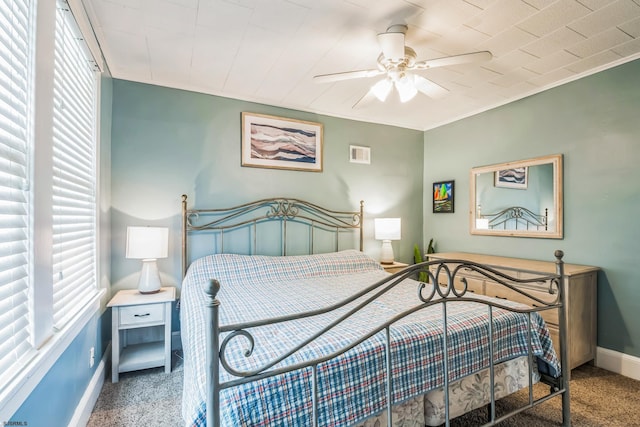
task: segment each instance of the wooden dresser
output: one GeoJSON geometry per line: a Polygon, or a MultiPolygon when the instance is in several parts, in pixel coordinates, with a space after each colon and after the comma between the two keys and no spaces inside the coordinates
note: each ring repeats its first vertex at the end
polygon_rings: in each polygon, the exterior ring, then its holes
{"type": "MultiPolygon", "coordinates": [[[[565,277],[564,288],[567,304],[569,363],[571,369],[595,359],[597,343],[597,279],[598,267],[569,264],[564,264],[565,277]]],[[[531,277],[532,272],[555,273],[556,269],[555,260],[541,261],[458,252],[428,254],[429,260],[444,259],[461,259],[492,266],[514,277],[523,278],[531,277]]],[[[520,302],[531,305],[531,301],[518,293],[496,283],[473,271],[459,271],[454,286],[462,286],[460,281],[463,277],[467,279],[468,291],[499,298],[520,302]]],[[[559,343],[558,314],[557,309],[540,312],[547,324],[558,356],[560,353],[556,343],[559,343]]],[[[537,296],[543,301],[551,299],[546,286],[521,285],[530,294],[537,296]]]]}

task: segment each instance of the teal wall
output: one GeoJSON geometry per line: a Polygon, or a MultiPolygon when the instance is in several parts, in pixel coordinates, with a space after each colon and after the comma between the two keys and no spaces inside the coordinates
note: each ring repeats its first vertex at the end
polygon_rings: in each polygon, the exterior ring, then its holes
{"type": "Polygon", "coordinates": [[[426,239],[434,237],[438,251],[462,251],[547,260],[552,260],[554,249],[563,249],[566,262],[599,266],[602,270],[598,277],[598,346],[640,357],[640,306],[638,256],[640,252],[640,228],[637,224],[640,214],[640,60],[631,62],[475,116],[424,133],[425,151],[425,206],[424,229],[426,239]],[[469,170],[473,167],[552,154],[564,154],[564,240],[482,236],[470,235],[468,228],[469,194],[469,170]],[[457,195],[455,214],[431,214],[430,183],[455,178],[457,195]]]}
{"type": "Polygon", "coordinates": [[[99,315],[95,315],[87,324],[58,359],[43,379],[12,417],[10,421],[28,423],[23,425],[36,426],[67,427],[93,375],[99,364],[101,356],[106,349],[99,334],[103,330],[102,321],[99,315]],[[96,361],[93,367],[89,369],[89,351],[90,347],[95,347],[96,361]]]}
{"type": "Polygon", "coordinates": [[[389,126],[359,122],[197,93],[119,80],[113,80],[112,174],[112,289],[135,288],[140,266],[138,261],[124,259],[126,226],[131,225],[162,225],[171,227],[169,258],[158,261],[163,284],[180,286],[180,203],[183,192],[189,196],[189,205],[195,207],[225,207],[266,197],[297,197],[334,209],[359,208],[359,200],[365,200],[365,252],[378,258],[381,243],[373,240],[373,217],[398,216],[402,218],[402,241],[393,242],[397,260],[411,262],[413,243],[421,243],[422,235],[423,132],[389,126]],[[322,173],[244,167],[240,166],[241,142],[241,115],[243,111],[273,115],[322,123],[324,130],[324,167],[322,173]],[[371,165],[349,163],[349,144],[371,147],[371,165]]]}

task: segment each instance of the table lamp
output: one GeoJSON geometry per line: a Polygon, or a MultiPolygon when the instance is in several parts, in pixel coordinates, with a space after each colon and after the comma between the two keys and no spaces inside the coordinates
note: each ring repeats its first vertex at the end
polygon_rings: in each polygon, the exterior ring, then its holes
{"type": "Polygon", "coordinates": [[[374,218],[375,238],[377,240],[382,240],[381,256],[380,261],[383,264],[394,264],[394,255],[391,240],[400,240],[401,236],[401,218],[374,218]]]}
{"type": "Polygon", "coordinates": [[[168,228],[163,227],[129,226],[127,229],[126,252],[126,258],[131,259],[142,259],[142,268],[138,284],[138,289],[141,294],[150,294],[158,292],[161,287],[161,283],[156,261],[159,258],[166,258],[168,255],[168,228]]]}

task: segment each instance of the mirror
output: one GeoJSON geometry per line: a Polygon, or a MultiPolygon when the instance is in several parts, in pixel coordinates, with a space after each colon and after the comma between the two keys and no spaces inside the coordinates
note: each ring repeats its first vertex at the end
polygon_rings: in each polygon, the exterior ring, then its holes
{"type": "Polygon", "coordinates": [[[470,175],[470,234],[485,235],[545,238],[563,238],[562,177],[562,154],[472,168],[470,175]]]}

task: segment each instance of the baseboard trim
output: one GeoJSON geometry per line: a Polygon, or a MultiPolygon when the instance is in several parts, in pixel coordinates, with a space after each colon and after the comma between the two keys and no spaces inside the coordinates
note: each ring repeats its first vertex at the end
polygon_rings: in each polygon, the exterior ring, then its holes
{"type": "Polygon", "coordinates": [[[105,381],[107,366],[110,358],[111,350],[111,344],[109,344],[101,359],[99,364],[94,373],[78,405],[68,426],[71,427],[81,427],[86,426],[99,396],[105,381]]]}
{"type": "Polygon", "coordinates": [[[601,347],[597,347],[596,360],[596,366],[636,380],[640,380],[640,358],[601,347]]]}

